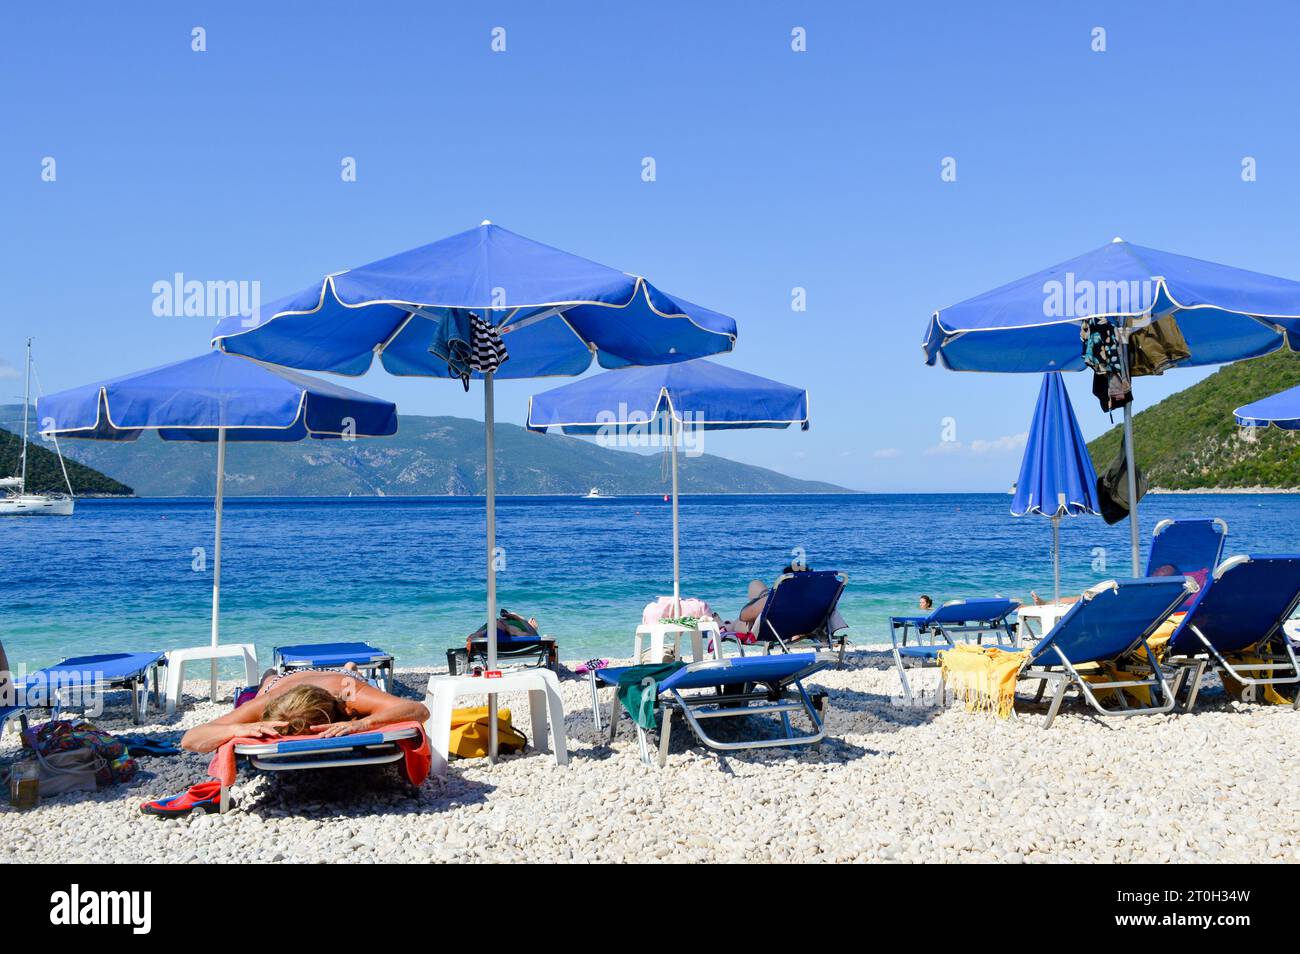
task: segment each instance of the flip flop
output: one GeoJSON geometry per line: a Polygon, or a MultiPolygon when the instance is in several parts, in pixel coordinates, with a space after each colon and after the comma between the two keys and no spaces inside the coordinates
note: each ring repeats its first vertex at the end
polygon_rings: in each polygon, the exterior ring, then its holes
{"type": "Polygon", "coordinates": [[[219,781],[209,781],[194,785],[185,792],[157,800],[142,803],[140,809],[144,814],[163,817],[176,817],[198,810],[208,813],[219,812],[221,786],[219,781]]]}

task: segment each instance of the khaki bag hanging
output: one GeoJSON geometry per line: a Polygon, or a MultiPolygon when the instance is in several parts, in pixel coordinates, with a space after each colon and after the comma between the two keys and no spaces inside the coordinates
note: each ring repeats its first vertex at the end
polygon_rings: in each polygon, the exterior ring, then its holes
{"type": "MultiPolygon", "coordinates": [[[[449,749],[451,754],[464,758],[479,758],[488,756],[490,726],[487,707],[453,709],[449,749]]],[[[523,751],[527,745],[527,737],[512,726],[512,712],[507,708],[498,708],[497,718],[498,734],[498,752],[508,754],[523,751]]]]}

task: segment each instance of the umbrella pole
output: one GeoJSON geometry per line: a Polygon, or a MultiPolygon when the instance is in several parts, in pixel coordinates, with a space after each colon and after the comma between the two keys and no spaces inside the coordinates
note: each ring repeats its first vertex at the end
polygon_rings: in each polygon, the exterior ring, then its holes
{"type": "Polygon", "coordinates": [[[1052,543],[1054,578],[1054,604],[1060,604],[1060,514],[1058,513],[1052,516],[1052,543]]]}
{"type": "MultiPolygon", "coordinates": [[[[227,433],[225,427],[219,427],[218,431],[216,488],[214,501],[215,519],[215,533],[213,557],[213,581],[211,635],[211,645],[214,649],[219,643],[220,588],[221,570],[223,509],[227,433]]],[[[210,692],[209,701],[215,702],[217,694],[217,661],[215,657],[210,662],[210,692]]]]}
{"type": "Polygon", "coordinates": [[[678,457],[678,427],[675,415],[670,409],[672,481],[673,552],[674,600],[674,616],[681,617],[679,544],[679,502],[678,457]]]}
{"type": "MultiPolygon", "coordinates": [[[[485,434],[486,458],[486,490],[487,588],[487,625],[485,632],[487,647],[487,666],[489,671],[495,670],[497,663],[496,586],[494,558],[495,554],[495,486],[494,459],[494,409],[493,372],[485,372],[484,379],[485,434]]],[[[497,697],[496,693],[488,693],[489,762],[495,764],[498,754],[497,697]]]]}
{"type": "MultiPolygon", "coordinates": [[[[1129,507],[1129,517],[1132,574],[1135,578],[1143,575],[1140,566],[1140,536],[1137,491],[1136,464],[1132,419],[1132,396],[1123,409],[1123,430],[1126,460],[1126,473],[1129,507]]],[[[1127,352],[1128,336],[1127,331],[1121,334],[1119,351],[1120,361],[1124,374],[1128,376],[1129,369],[1127,352]]]]}

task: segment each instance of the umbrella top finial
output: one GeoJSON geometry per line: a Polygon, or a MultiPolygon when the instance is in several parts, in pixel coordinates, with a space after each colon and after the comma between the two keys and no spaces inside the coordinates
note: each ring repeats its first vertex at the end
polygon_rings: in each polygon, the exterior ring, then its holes
{"type": "Polygon", "coordinates": [[[492,225],[491,219],[485,219],[481,221],[480,226],[487,226],[492,225]]]}
{"type": "Polygon", "coordinates": [[[1123,243],[1122,237],[1117,236],[1112,239],[1112,244],[1123,243]]]}

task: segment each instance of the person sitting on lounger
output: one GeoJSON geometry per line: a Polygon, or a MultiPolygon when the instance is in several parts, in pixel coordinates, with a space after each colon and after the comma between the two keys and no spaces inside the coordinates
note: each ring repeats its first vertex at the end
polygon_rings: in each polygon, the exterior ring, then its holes
{"type": "MultiPolygon", "coordinates": [[[[753,580],[748,584],[747,602],[740,611],[736,619],[722,622],[722,629],[727,632],[740,633],[751,633],[763,611],[772,588],[758,580],[753,580]]],[[[782,575],[811,570],[811,567],[790,565],[784,567],[782,575]]]]}
{"type": "Polygon", "coordinates": [[[186,732],[181,741],[182,748],[199,753],[212,752],[233,738],[273,739],[280,736],[315,734],[325,738],[368,731],[381,726],[408,721],[426,722],[430,715],[424,704],[401,699],[369,685],[357,671],[353,663],[341,670],[302,670],[288,674],[268,673],[254,696],[226,715],[186,732]]]}

